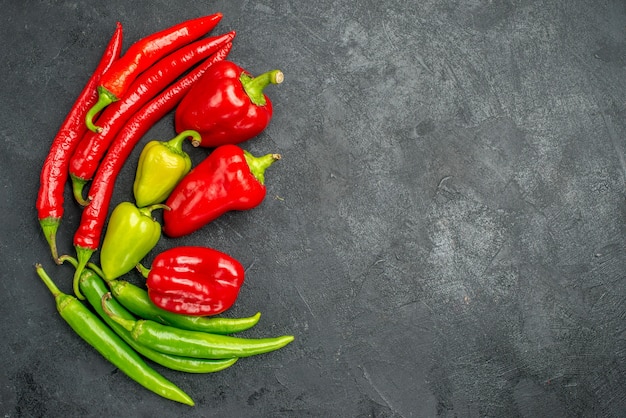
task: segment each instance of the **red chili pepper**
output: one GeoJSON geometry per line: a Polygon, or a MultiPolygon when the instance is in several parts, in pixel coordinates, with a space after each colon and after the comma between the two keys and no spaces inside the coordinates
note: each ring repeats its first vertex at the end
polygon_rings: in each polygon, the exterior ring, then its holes
{"type": "Polygon", "coordinates": [[[148,36],[134,43],[128,50],[103,76],[98,89],[99,98],[96,104],[90,109],[85,118],[86,127],[96,133],[98,127],[94,125],[93,120],[98,113],[111,103],[122,98],[131,84],[139,74],[151,66],[154,62],[184,45],[201,37],[209,32],[218,24],[222,17],[221,13],[214,14],[186,21],[148,36]]]}
{"type": "Polygon", "coordinates": [[[50,150],[44,162],[40,177],[40,185],[36,205],[38,213],[38,218],[45,237],[50,247],[53,258],[58,262],[58,252],[56,242],[56,235],[64,210],[64,190],[67,180],[70,157],[86,130],[84,119],[88,110],[97,100],[95,89],[99,82],[101,76],[119,56],[122,48],[123,30],[122,25],[118,21],[115,31],[106,48],[95,70],[73,105],[52,142],[50,150]]]}
{"type": "Polygon", "coordinates": [[[225,144],[236,144],[254,137],[261,133],[269,124],[273,111],[272,104],[268,97],[262,91],[267,85],[281,83],[284,78],[283,73],[278,70],[270,71],[254,78],[243,69],[230,61],[224,61],[210,69],[185,97],[177,108],[175,115],[175,124],[177,132],[188,130],[195,130],[201,134],[202,138],[201,143],[194,143],[194,146],[213,147],[225,144]]]}
{"type": "Polygon", "coordinates": [[[216,148],[212,153],[188,173],[176,187],[166,201],[166,205],[171,209],[163,213],[164,231],[169,237],[179,237],[193,232],[227,212],[234,210],[247,210],[258,206],[263,200],[266,194],[266,188],[264,184],[264,172],[272,163],[280,158],[280,154],[268,154],[260,157],[256,157],[235,145],[227,144],[216,148]]]}
{"type": "Polygon", "coordinates": [[[160,60],[143,73],[135,80],[122,100],[116,102],[104,110],[98,119],[101,129],[97,134],[88,130],[74,152],[70,161],[70,176],[72,181],[74,197],[78,203],[84,206],[88,203],[83,197],[83,189],[88,181],[92,178],[100,161],[113,140],[126,121],[139,109],[167,86],[196,64],[209,56],[228,43],[232,41],[236,33],[232,31],[222,35],[197,41],[178,50],[160,60]]]}
{"type": "Polygon", "coordinates": [[[78,281],[85,266],[99,245],[107,215],[116,179],[124,163],[141,137],[159,120],[172,110],[189,89],[211,65],[226,58],[232,47],[230,42],[198,67],[175,83],[146,105],[133,116],[119,133],[104,158],[94,177],[89,197],[90,202],[83,211],[78,229],[75,233],[73,241],[77,256],[78,264],[74,277],[74,291],[77,297],[82,298],[78,285],[78,281]]]}
{"type": "Polygon", "coordinates": [[[234,304],[244,280],[244,268],[237,260],[226,254],[210,248],[197,246],[183,246],[169,249],[157,255],[153,262],[150,270],[140,265],[138,267],[147,280],[146,285],[149,297],[155,305],[165,310],[176,313],[198,316],[205,316],[218,314],[224,312],[234,304]]]}

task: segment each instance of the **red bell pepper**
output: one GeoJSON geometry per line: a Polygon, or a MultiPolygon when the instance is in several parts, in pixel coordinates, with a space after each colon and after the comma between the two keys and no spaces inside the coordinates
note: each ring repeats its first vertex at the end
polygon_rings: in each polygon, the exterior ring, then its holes
{"type": "Polygon", "coordinates": [[[226,254],[210,248],[197,246],[184,246],[169,249],[157,255],[154,260],[150,270],[139,264],[138,268],[147,280],[146,285],[150,299],[157,306],[170,312],[198,316],[205,316],[218,314],[223,312],[232,306],[237,297],[244,280],[244,268],[238,261],[226,254]]]}
{"type": "Polygon", "coordinates": [[[192,142],[194,146],[211,147],[227,144],[236,144],[252,138],[261,133],[269,124],[273,111],[272,104],[268,97],[263,93],[263,89],[270,84],[280,84],[284,78],[283,73],[279,70],[270,71],[254,78],[246,71],[231,61],[222,61],[211,68],[186,95],[177,108],[175,115],[175,126],[178,133],[188,130],[194,130],[200,133],[202,138],[200,142],[196,141],[192,142]]]}
{"type": "Polygon", "coordinates": [[[166,205],[171,209],[163,213],[163,231],[170,237],[178,237],[192,233],[227,212],[235,210],[247,210],[258,206],[263,200],[266,194],[266,188],[264,184],[264,172],[273,162],[281,158],[279,154],[268,154],[260,157],[256,157],[235,145],[229,144],[218,147],[206,158],[186,175],[172,192],[166,201],[166,205]]]}

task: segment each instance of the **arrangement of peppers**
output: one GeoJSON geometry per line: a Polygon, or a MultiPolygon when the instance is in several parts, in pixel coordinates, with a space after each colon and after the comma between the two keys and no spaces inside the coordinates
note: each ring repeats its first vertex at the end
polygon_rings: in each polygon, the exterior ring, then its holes
{"type": "Polygon", "coordinates": [[[268,85],[282,83],[284,75],[277,69],[255,77],[227,58],[236,32],[204,38],[223,18],[221,12],[183,22],[138,40],[122,55],[122,26],[119,22],[98,65],[56,135],[41,171],[36,207],[41,227],[54,261],[74,265],[73,295],[62,293],[40,263],[35,264],[38,275],[54,297],[58,312],[76,333],[133,380],[162,397],[193,406],[195,402],[184,391],[149,366],[146,359],[178,372],[209,373],[227,369],[240,358],[276,351],[294,340],[292,335],[264,338],[245,338],[232,335],[257,325],[261,313],[249,317],[233,318],[217,316],[233,306],[244,283],[245,269],[236,259],[216,249],[203,246],[177,246],[159,253],[148,268],[141,262],[155,248],[163,233],[172,238],[191,234],[227,212],[249,210],[261,204],[266,194],[264,173],[281,155],[272,153],[257,157],[236,145],[259,135],[268,125],[272,116],[272,103],[263,91],[268,85]],[[107,216],[117,176],[135,146],[155,123],[174,110],[174,137],[169,141],[149,140],[140,154],[132,190],[135,202],[123,201],[107,216]],[[76,255],[59,255],[55,238],[63,215],[64,191],[70,179],[76,202],[84,209],[73,239],[76,255]],[[193,147],[210,150],[204,160],[195,167],[182,146],[189,140],[193,147]],[[137,269],[146,286],[138,286],[123,278],[137,269]],[[151,215],[154,210],[163,210],[163,226],[151,215]],[[91,262],[92,255],[100,249],[100,265],[91,262]],[[86,198],[83,193],[90,181],[86,198]]]}

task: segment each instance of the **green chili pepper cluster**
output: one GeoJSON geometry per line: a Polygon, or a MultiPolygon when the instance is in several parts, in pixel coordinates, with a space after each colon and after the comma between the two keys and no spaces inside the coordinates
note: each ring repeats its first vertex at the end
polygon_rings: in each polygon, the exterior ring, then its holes
{"type": "MultiPolygon", "coordinates": [[[[239,359],[278,350],[293,341],[294,337],[288,335],[269,338],[243,338],[229,335],[252,328],[258,323],[260,316],[258,312],[251,317],[233,318],[189,316],[166,311],[153,304],[145,290],[122,279],[105,281],[101,268],[90,262],[81,272],[78,284],[80,291],[95,314],[74,296],[62,293],[40,264],[36,265],[37,273],[55,298],[59,313],[76,333],[128,376],[156,394],[172,400],[193,406],[195,402],[181,389],[150,367],[143,358],[175,371],[199,374],[222,371],[236,363],[239,359]]],[[[77,267],[79,262],[71,256],[60,256],[60,262],[68,262],[77,267]]]]}

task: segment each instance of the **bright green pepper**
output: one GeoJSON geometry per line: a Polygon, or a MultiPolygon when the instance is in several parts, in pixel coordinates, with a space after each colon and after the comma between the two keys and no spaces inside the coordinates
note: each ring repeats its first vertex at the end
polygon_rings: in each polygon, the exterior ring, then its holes
{"type": "Polygon", "coordinates": [[[162,202],[167,198],[174,188],[186,174],[190,171],[192,164],[190,157],[181,147],[186,138],[191,137],[192,141],[200,141],[200,134],[192,130],[187,130],[182,132],[174,138],[166,142],[154,140],[146,144],[140,155],[133,188],[136,203],[139,208],[162,202]]]}
{"type": "Polygon", "coordinates": [[[167,206],[158,204],[143,208],[139,208],[130,202],[122,202],[111,213],[101,251],[100,262],[102,270],[107,281],[113,280],[132,270],[157,244],[161,236],[161,225],[151,215],[152,210],[160,208],[167,208],[167,206]]]}

